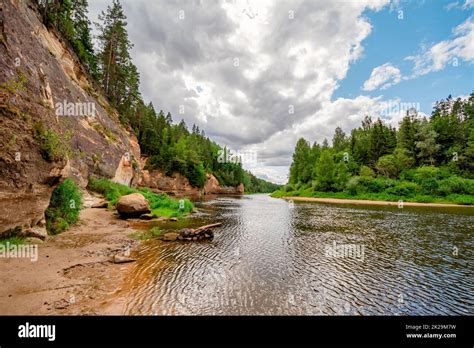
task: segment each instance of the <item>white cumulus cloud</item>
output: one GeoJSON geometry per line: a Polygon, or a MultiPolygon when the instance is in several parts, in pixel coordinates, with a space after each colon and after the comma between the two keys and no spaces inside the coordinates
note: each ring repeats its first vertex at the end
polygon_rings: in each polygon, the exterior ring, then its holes
{"type": "Polygon", "coordinates": [[[412,76],[410,78],[421,76],[433,72],[442,70],[449,64],[455,66],[464,61],[470,64],[474,62],[474,21],[472,16],[466,20],[466,21],[454,28],[453,32],[454,38],[450,40],[445,40],[435,44],[428,48],[423,49],[422,53],[404,58],[407,60],[413,61],[415,65],[412,76]]]}
{"type": "Polygon", "coordinates": [[[395,84],[398,84],[401,80],[401,74],[400,70],[389,63],[387,63],[373,69],[369,79],[364,82],[362,89],[366,91],[372,91],[379,88],[383,90],[395,84]]]}

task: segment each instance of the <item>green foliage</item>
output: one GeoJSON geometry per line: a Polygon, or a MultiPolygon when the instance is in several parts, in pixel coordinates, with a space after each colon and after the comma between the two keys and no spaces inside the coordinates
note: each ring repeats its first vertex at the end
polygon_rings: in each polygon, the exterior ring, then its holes
{"type": "Polygon", "coordinates": [[[359,170],[359,175],[362,176],[371,177],[375,177],[375,172],[370,167],[363,165],[362,165],[359,170]]]}
{"type": "Polygon", "coordinates": [[[15,236],[11,236],[11,237],[0,239],[0,245],[4,247],[4,248],[9,247],[16,245],[20,245],[24,244],[24,239],[21,237],[15,236]]]}
{"type": "Polygon", "coordinates": [[[81,194],[76,184],[70,179],[66,179],[65,181],[56,187],[52,194],[49,206],[45,212],[46,220],[46,228],[50,234],[57,234],[67,229],[73,223],[77,222],[82,202],[81,194]]]}
{"type": "Polygon", "coordinates": [[[399,170],[398,165],[397,167],[396,157],[393,155],[384,155],[378,159],[376,166],[377,171],[382,175],[385,176],[392,178],[396,178],[398,176],[399,170]]]}
{"type": "Polygon", "coordinates": [[[93,191],[103,194],[104,196],[111,204],[113,206],[117,203],[121,196],[133,193],[141,193],[149,203],[152,214],[159,216],[178,217],[190,213],[195,208],[189,199],[183,199],[184,205],[183,209],[180,209],[180,204],[179,200],[173,199],[164,193],[157,194],[146,188],[133,188],[120,184],[112,182],[106,179],[95,179],[91,178],[88,184],[88,188],[93,191]]]}
{"type": "Polygon", "coordinates": [[[459,194],[474,195],[474,179],[464,179],[457,176],[451,176],[451,177],[444,179],[439,182],[438,188],[439,194],[447,196],[451,194],[459,194]]]}
{"type": "Polygon", "coordinates": [[[387,193],[403,197],[412,197],[417,194],[420,190],[418,184],[411,182],[403,181],[399,181],[401,182],[397,182],[395,186],[386,190],[387,193]]]}
{"type": "Polygon", "coordinates": [[[65,0],[61,1],[43,0],[37,0],[40,11],[43,16],[43,20],[46,25],[57,29],[69,43],[80,60],[93,77],[97,77],[97,60],[94,52],[90,27],[90,22],[88,19],[88,4],[87,0],[65,0]]]}
{"type": "Polygon", "coordinates": [[[70,154],[70,148],[68,144],[69,138],[69,133],[62,136],[58,134],[58,133],[51,129],[46,129],[43,123],[37,123],[34,128],[35,130],[35,138],[37,139],[40,146],[41,153],[44,159],[51,162],[65,160],[70,154]]]}
{"type": "Polygon", "coordinates": [[[332,147],[325,143],[321,146],[316,143],[310,148],[308,141],[302,138],[297,141],[290,171],[289,184],[274,194],[280,196],[300,195],[305,196],[341,196],[371,199],[369,197],[392,199],[407,199],[423,201],[457,202],[463,204],[470,204],[474,189],[474,93],[466,100],[454,100],[450,97],[436,104],[430,119],[421,118],[412,110],[404,117],[398,130],[386,125],[379,118],[374,122],[369,116],[365,117],[360,127],[352,130],[347,138],[340,128],[336,128],[332,147]]]}
{"type": "Polygon", "coordinates": [[[289,182],[292,183],[303,182],[307,182],[311,177],[312,168],[308,164],[310,157],[310,151],[311,151],[309,143],[305,139],[301,138],[297,142],[293,156],[293,162],[290,168],[290,177],[289,182]]]}
{"type": "MultiPolygon", "coordinates": [[[[45,24],[56,28],[71,45],[81,61],[87,68],[108,99],[110,105],[118,110],[120,122],[134,130],[137,137],[143,154],[150,156],[147,163],[148,169],[158,169],[172,176],[176,171],[187,177],[191,185],[202,189],[206,181],[206,173],[213,173],[222,186],[236,186],[244,182],[247,192],[265,192],[278,187],[254,177],[243,169],[240,162],[222,162],[218,160],[222,148],[210,140],[194,125],[191,133],[183,121],[174,125],[170,112],[165,116],[161,110],[158,114],[151,103],[145,104],[139,91],[140,79],[138,71],[131,58],[130,50],[133,46],[128,37],[126,16],[119,1],[115,0],[100,14],[97,26],[98,50],[94,52],[87,13],[87,0],[67,0],[63,1],[37,0],[45,24]]],[[[47,131],[42,133],[46,158],[61,158],[59,138],[47,131]]],[[[117,141],[116,136],[108,129],[98,124],[93,127],[111,142],[117,141]]],[[[100,157],[94,156],[94,163],[100,162],[100,157]]],[[[312,167],[307,172],[312,172],[312,167]]]]}
{"type": "Polygon", "coordinates": [[[316,170],[316,185],[318,190],[324,191],[328,191],[332,189],[335,182],[336,170],[335,164],[332,156],[329,151],[325,150],[322,153],[317,163],[316,170]]]}
{"type": "Polygon", "coordinates": [[[347,166],[344,162],[340,162],[336,164],[336,174],[334,179],[333,188],[337,191],[343,191],[345,188],[350,176],[347,166]]]}
{"type": "Polygon", "coordinates": [[[13,94],[17,94],[18,93],[26,90],[25,83],[26,85],[27,79],[26,77],[21,71],[18,75],[1,84],[0,83],[0,87],[8,91],[13,94]]]}
{"type": "Polygon", "coordinates": [[[249,171],[245,171],[244,179],[243,183],[244,183],[246,193],[269,193],[274,191],[280,188],[281,186],[264,180],[256,177],[251,173],[249,171]]]}
{"type": "Polygon", "coordinates": [[[420,126],[418,131],[417,136],[419,140],[416,143],[416,147],[418,151],[417,157],[419,158],[420,163],[429,164],[434,165],[436,157],[441,146],[435,142],[438,135],[432,128],[432,126],[425,120],[420,126]]]}

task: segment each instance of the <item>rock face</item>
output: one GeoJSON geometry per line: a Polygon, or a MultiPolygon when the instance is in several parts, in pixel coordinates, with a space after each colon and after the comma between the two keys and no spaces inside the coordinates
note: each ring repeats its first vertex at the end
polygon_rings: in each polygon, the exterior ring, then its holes
{"type": "Polygon", "coordinates": [[[221,186],[215,176],[211,174],[207,174],[207,180],[203,188],[203,193],[207,195],[208,194],[243,194],[244,192],[244,186],[242,183],[238,186],[234,187],[230,186],[221,186]]]}
{"type": "Polygon", "coordinates": [[[200,192],[199,188],[194,187],[190,184],[188,179],[184,176],[179,173],[176,173],[172,176],[167,176],[163,173],[161,171],[155,170],[150,171],[146,170],[142,170],[138,183],[139,186],[148,187],[156,191],[164,192],[178,196],[199,196],[200,192]]]}
{"type": "Polygon", "coordinates": [[[147,159],[143,157],[140,163],[141,169],[141,175],[139,176],[138,183],[139,186],[148,187],[156,191],[165,192],[176,196],[199,197],[202,195],[221,194],[244,194],[244,185],[242,184],[236,187],[231,187],[221,186],[215,176],[211,174],[207,174],[206,178],[206,182],[203,188],[201,189],[194,187],[190,184],[188,179],[180,173],[174,173],[173,176],[167,176],[162,172],[158,170],[148,170],[144,169],[147,159]]]}
{"type": "Polygon", "coordinates": [[[2,0],[0,8],[3,32],[0,39],[0,84],[10,87],[0,89],[0,236],[19,232],[33,228],[42,220],[53,190],[65,178],[70,177],[82,187],[86,186],[91,175],[107,177],[124,184],[134,184],[138,183],[140,151],[136,138],[120,124],[117,113],[104,98],[95,93],[91,80],[74,53],[58,34],[44,26],[32,1],[2,0]],[[63,142],[67,155],[62,158],[47,159],[37,131],[39,124],[63,142]],[[73,105],[73,114],[65,111],[64,105],[73,105]]]}
{"type": "Polygon", "coordinates": [[[150,213],[150,208],[148,202],[142,194],[138,193],[133,193],[128,195],[122,196],[116,204],[116,208],[121,217],[127,218],[140,217],[141,215],[150,213]]]}
{"type": "Polygon", "coordinates": [[[190,197],[216,193],[241,194],[244,187],[230,188],[219,187],[217,180],[210,175],[203,191],[191,186],[186,178],[178,173],[169,178],[158,171],[141,171],[142,166],[139,145],[134,135],[120,124],[118,114],[103,96],[95,92],[92,80],[68,44],[53,30],[49,30],[43,25],[33,0],[1,0],[0,6],[0,85],[8,87],[0,87],[0,237],[33,229],[44,219],[44,212],[49,204],[51,194],[55,187],[66,178],[71,178],[82,187],[86,187],[90,176],[106,177],[122,184],[148,186],[157,191],[190,197]],[[55,138],[60,140],[64,155],[57,158],[48,158],[43,141],[38,131],[42,128],[55,138]]]}

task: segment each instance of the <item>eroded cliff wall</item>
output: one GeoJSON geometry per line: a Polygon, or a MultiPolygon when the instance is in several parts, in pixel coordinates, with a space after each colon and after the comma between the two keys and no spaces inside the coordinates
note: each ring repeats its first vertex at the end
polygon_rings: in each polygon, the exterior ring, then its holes
{"type": "Polygon", "coordinates": [[[140,150],[135,137],[119,123],[118,115],[105,99],[95,92],[91,80],[73,52],[58,34],[44,26],[34,5],[28,1],[2,0],[0,4],[0,214],[0,235],[31,228],[41,223],[53,189],[63,178],[72,177],[80,186],[85,187],[91,174],[112,178],[118,182],[129,184],[138,179],[134,161],[139,162],[140,150]]]}
{"type": "Polygon", "coordinates": [[[117,112],[100,93],[70,47],[55,30],[46,28],[35,5],[31,1],[9,0],[0,0],[0,238],[12,234],[27,234],[30,229],[44,229],[44,212],[48,206],[53,189],[65,178],[71,178],[82,187],[86,187],[91,175],[109,178],[122,184],[146,186],[155,190],[183,196],[199,196],[203,194],[241,194],[244,190],[243,185],[236,187],[221,187],[215,177],[210,174],[203,189],[192,187],[184,176],[177,173],[171,178],[158,171],[143,170],[144,161],[141,157],[139,144],[131,131],[120,124],[117,112]]]}

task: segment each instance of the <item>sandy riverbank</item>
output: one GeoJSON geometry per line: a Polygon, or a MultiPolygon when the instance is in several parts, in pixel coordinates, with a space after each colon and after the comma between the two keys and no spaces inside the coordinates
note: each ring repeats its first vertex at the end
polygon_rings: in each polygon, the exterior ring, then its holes
{"type": "Polygon", "coordinates": [[[80,214],[80,222],[66,231],[56,236],[49,236],[46,242],[38,244],[38,259],[35,263],[26,258],[0,258],[0,315],[67,315],[122,314],[126,289],[122,288],[125,278],[134,263],[115,264],[109,261],[114,254],[121,254],[129,247],[133,258],[133,247],[139,243],[127,236],[134,231],[128,222],[120,219],[107,209],[84,208],[80,214]]]}
{"type": "MultiPolygon", "coordinates": [[[[279,197],[286,200],[314,202],[336,204],[343,204],[366,205],[373,205],[394,206],[398,206],[399,202],[385,201],[365,200],[347,199],[327,198],[305,197],[279,197]]],[[[443,203],[429,203],[407,202],[403,202],[403,206],[429,207],[455,207],[470,208],[474,208],[474,205],[463,205],[443,203]]]]}

